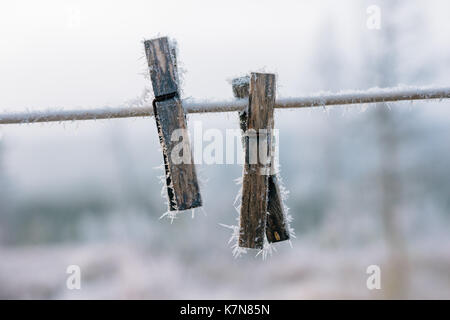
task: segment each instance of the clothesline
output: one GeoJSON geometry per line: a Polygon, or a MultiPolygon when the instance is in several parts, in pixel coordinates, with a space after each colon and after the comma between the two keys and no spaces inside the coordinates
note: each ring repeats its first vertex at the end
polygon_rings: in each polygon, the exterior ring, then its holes
{"type": "MultiPolygon", "coordinates": [[[[294,108],[320,107],[342,105],[363,104],[402,101],[442,99],[450,99],[450,87],[397,87],[384,89],[376,88],[363,91],[345,91],[338,93],[324,93],[308,96],[276,99],[275,108],[283,109],[294,108]]],[[[153,116],[153,109],[150,101],[138,106],[126,105],[113,108],[109,107],[90,109],[64,110],[52,110],[0,113],[0,124],[12,124],[85,120],[140,117],[146,117],[153,116]]],[[[200,113],[233,112],[242,111],[248,103],[246,99],[240,100],[236,99],[227,101],[197,101],[190,99],[184,99],[183,104],[186,113],[200,113]]]]}

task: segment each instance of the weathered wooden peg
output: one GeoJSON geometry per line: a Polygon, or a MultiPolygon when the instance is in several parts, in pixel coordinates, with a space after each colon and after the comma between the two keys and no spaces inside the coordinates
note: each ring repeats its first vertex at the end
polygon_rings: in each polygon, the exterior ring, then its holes
{"type": "Polygon", "coordinates": [[[274,123],[273,108],[275,97],[275,76],[271,74],[252,74],[251,77],[247,76],[233,79],[232,84],[234,96],[240,99],[249,98],[248,108],[240,113],[240,128],[244,132],[242,142],[245,149],[245,159],[240,224],[240,231],[239,246],[249,248],[263,248],[265,235],[270,243],[288,240],[289,236],[287,222],[283,210],[282,199],[274,166],[274,159],[272,133],[274,123]],[[248,133],[254,130],[264,131],[266,138],[262,139],[262,134],[253,134],[256,138],[256,151],[259,158],[261,150],[267,156],[269,161],[254,164],[250,163],[250,153],[255,152],[255,148],[251,146],[252,135],[248,133]],[[264,152],[267,147],[267,153],[264,152]]]}
{"type": "Polygon", "coordinates": [[[200,193],[188,135],[185,115],[179,95],[179,85],[176,61],[175,51],[167,37],[144,41],[146,55],[154,94],[153,109],[163,155],[169,206],[170,211],[186,210],[201,206],[202,202],[200,193]]]}

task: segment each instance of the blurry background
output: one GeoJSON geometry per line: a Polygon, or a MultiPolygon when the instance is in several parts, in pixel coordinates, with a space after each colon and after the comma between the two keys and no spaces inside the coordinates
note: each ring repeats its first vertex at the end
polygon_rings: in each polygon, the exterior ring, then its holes
{"type": "MultiPolygon", "coordinates": [[[[160,217],[166,210],[159,180],[162,159],[153,118],[50,124],[0,126],[0,298],[273,298],[450,298],[450,101],[307,109],[276,112],[276,127],[280,129],[280,173],[291,196],[287,200],[297,237],[291,244],[277,244],[277,252],[264,262],[252,252],[235,260],[227,243],[231,232],[218,224],[236,224],[237,213],[232,205],[239,188],[233,180],[242,174],[240,165],[199,165],[205,213],[183,214],[173,223],[160,217]],[[368,291],[366,268],[374,263],[382,269],[382,290],[368,291]],[[82,272],[82,290],[66,289],[67,265],[80,265],[82,272]]],[[[299,96],[317,92],[401,85],[450,85],[450,2],[442,0],[419,1],[172,1],[16,1],[0,3],[0,112],[41,109],[114,106],[139,96],[149,85],[142,40],[165,34],[177,39],[183,76],[183,97],[231,100],[232,94],[228,80],[251,71],[265,71],[278,73],[278,97],[299,96]],[[381,30],[372,30],[367,27],[369,5],[381,7],[381,30]]],[[[230,114],[188,115],[188,122],[202,121],[203,128],[238,129],[238,116],[230,114]]]]}

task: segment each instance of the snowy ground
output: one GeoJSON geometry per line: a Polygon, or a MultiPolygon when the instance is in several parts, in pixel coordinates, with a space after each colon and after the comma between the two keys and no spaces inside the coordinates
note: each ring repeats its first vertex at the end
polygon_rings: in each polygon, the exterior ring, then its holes
{"type": "MultiPolygon", "coordinates": [[[[365,250],[353,251],[314,250],[297,247],[280,251],[266,261],[250,257],[235,260],[231,256],[227,257],[216,256],[213,252],[200,258],[183,258],[168,254],[154,253],[134,245],[107,245],[6,248],[0,249],[0,298],[89,299],[117,298],[122,299],[139,298],[150,299],[270,299],[373,298],[377,299],[387,297],[383,287],[387,286],[382,262],[382,290],[369,291],[366,287],[366,267],[372,263],[384,260],[372,249],[368,255],[365,250]],[[67,290],[66,285],[66,267],[74,263],[81,267],[82,286],[80,290],[67,290]]],[[[440,250],[427,247],[410,254],[409,283],[406,298],[450,298],[450,259],[447,247],[440,250]]]]}

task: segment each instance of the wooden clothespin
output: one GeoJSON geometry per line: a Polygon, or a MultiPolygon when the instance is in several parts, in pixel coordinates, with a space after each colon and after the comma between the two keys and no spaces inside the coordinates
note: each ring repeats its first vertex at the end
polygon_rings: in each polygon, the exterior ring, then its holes
{"type": "Polygon", "coordinates": [[[248,108],[240,113],[240,128],[244,132],[242,141],[245,151],[245,158],[240,219],[240,230],[239,247],[263,249],[265,236],[270,243],[289,240],[288,227],[283,208],[281,195],[274,166],[273,140],[274,112],[275,94],[276,90],[275,75],[271,74],[252,73],[250,78],[249,76],[233,79],[232,84],[234,96],[240,99],[249,98],[248,108]],[[257,162],[250,160],[255,157],[259,158],[257,162]]]}
{"type": "Polygon", "coordinates": [[[187,131],[186,118],[179,95],[179,85],[175,51],[167,37],[144,41],[146,55],[154,94],[153,109],[158,131],[161,146],[163,153],[169,207],[170,211],[186,210],[198,207],[202,205],[198,183],[187,131]],[[180,151],[180,143],[182,143],[182,147],[180,151]]]}

